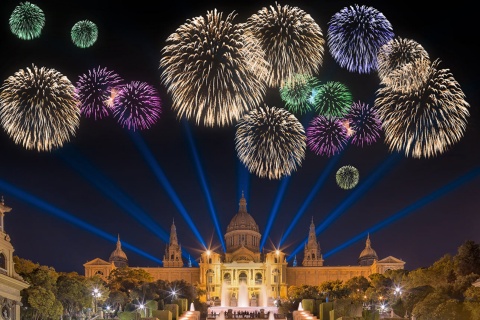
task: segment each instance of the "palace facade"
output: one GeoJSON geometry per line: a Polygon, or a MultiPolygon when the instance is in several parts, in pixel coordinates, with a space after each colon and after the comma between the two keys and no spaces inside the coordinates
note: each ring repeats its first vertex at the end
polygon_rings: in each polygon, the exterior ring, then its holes
{"type": "Polygon", "coordinates": [[[0,311],[1,319],[6,320],[20,320],[20,310],[22,305],[21,300],[21,290],[28,288],[29,284],[19,275],[15,272],[14,267],[13,255],[14,249],[11,243],[10,236],[5,231],[4,217],[6,213],[10,212],[12,208],[5,205],[2,197],[0,204],[0,311]]]}
{"type": "MultiPolygon", "coordinates": [[[[239,204],[239,209],[232,219],[227,227],[225,235],[226,253],[220,253],[208,250],[200,255],[199,267],[192,267],[190,260],[186,265],[182,257],[181,246],[178,241],[175,224],[172,223],[169,242],[166,247],[162,267],[138,267],[151,274],[155,280],[165,280],[169,281],[182,280],[206,290],[208,299],[220,298],[227,290],[230,297],[238,296],[238,290],[241,282],[246,282],[250,297],[259,297],[265,290],[270,301],[279,297],[286,297],[288,286],[318,285],[326,281],[340,280],[345,281],[357,276],[367,277],[374,273],[384,273],[388,270],[404,269],[405,262],[392,256],[380,259],[371,245],[370,236],[367,237],[365,247],[358,257],[358,265],[352,266],[325,266],[320,246],[317,240],[313,218],[309,228],[308,239],[305,245],[303,259],[301,266],[297,265],[296,256],[291,267],[287,262],[285,253],[279,250],[264,253],[260,251],[261,235],[260,230],[254,219],[247,211],[247,201],[242,194],[239,204]]],[[[115,248],[108,261],[97,258],[84,264],[85,276],[90,277],[98,275],[106,280],[113,269],[128,266],[128,259],[121,247],[120,236],[115,248]]]]}

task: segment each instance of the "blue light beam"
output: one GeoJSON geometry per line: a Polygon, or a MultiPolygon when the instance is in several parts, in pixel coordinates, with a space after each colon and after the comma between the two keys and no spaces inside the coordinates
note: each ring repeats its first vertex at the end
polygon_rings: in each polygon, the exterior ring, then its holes
{"type": "Polygon", "coordinates": [[[480,166],[468,173],[448,184],[442,187],[423,198],[405,208],[356,236],[335,248],[324,254],[324,257],[328,257],[366,237],[368,233],[373,233],[391,224],[435,200],[462,185],[472,180],[480,174],[480,166]]]}
{"type": "Polygon", "coordinates": [[[130,199],[128,195],[123,192],[98,170],[92,165],[79,153],[72,148],[62,148],[58,155],[85,178],[92,183],[107,196],[133,217],[159,237],[165,242],[169,243],[169,234],[162,228],[146,213],[130,199]]]}
{"type": "MultiPolygon", "coordinates": [[[[387,160],[382,163],[374,173],[370,175],[367,179],[352,192],[346,200],[342,201],[342,203],[325,219],[323,223],[316,227],[316,234],[317,236],[330,225],[336,219],[344,212],[361,196],[376,182],[385,174],[387,170],[391,168],[398,160],[402,158],[399,153],[392,153],[387,160]]],[[[306,237],[287,259],[287,261],[289,260],[303,248],[309,237],[306,237]]]]}
{"type": "Polygon", "coordinates": [[[340,154],[333,157],[329,162],[314,186],[311,190],[305,201],[303,203],[301,207],[297,212],[294,218],[290,224],[288,228],[282,237],[280,241],[279,247],[281,247],[296,225],[301,216],[302,216],[315,197],[319,190],[324,184],[327,178],[336,164],[340,158],[340,154]]]}
{"type": "Polygon", "coordinates": [[[262,237],[261,243],[260,246],[260,251],[262,252],[264,246],[267,239],[272,226],[278,212],[278,208],[280,207],[282,201],[286,190],[290,180],[290,176],[283,178],[279,187],[276,198],[275,199],[274,205],[269,215],[269,217],[265,231],[262,237]]]}
{"type": "Polygon", "coordinates": [[[171,199],[179,211],[182,215],[202,246],[207,250],[207,247],[200,233],[173,189],[173,188],[159,165],[141,137],[139,133],[135,132],[130,132],[130,136],[133,141],[140,152],[152,170],[159,181],[165,189],[169,195],[171,199]]]}
{"type": "Polygon", "coordinates": [[[201,183],[208,205],[211,217],[214,223],[215,229],[217,233],[218,238],[220,241],[222,246],[223,252],[226,252],[226,247],[223,239],[223,235],[218,221],[217,216],[216,210],[213,204],[212,197],[211,197],[207,183],[198,154],[195,144],[195,142],[192,135],[187,121],[184,118],[183,122],[186,133],[192,154],[194,158],[196,167],[201,183]]]}
{"type": "Polygon", "coordinates": [[[249,171],[237,157],[237,178],[238,184],[237,189],[238,199],[243,195],[244,195],[248,203],[249,198],[250,184],[250,178],[251,176],[249,171]]]}
{"type": "MultiPolygon", "coordinates": [[[[0,188],[4,189],[9,194],[53,215],[69,222],[76,226],[80,227],[114,243],[118,240],[117,236],[113,236],[96,227],[91,225],[80,219],[26,192],[0,179],[0,188]]],[[[122,246],[131,250],[142,256],[143,256],[159,264],[163,264],[163,262],[157,258],[127,243],[122,240],[122,246]]]]}

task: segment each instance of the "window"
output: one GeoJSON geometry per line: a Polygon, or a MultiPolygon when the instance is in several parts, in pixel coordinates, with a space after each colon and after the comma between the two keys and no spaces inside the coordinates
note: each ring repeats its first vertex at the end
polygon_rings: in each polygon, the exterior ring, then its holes
{"type": "Polygon", "coordinates": [[[255,284],[258,285],[262,284],[262,274],[258,273],[256,273],[255,276],[255,284]]]}
{"type": "Polygon", "coordinates": [[[4,254],[2,253],[0,253],[0,268],[5,269],[6,269],[6,258],[4,254]]]}
{"type": "Polygon", "coordinates": [[[247,277],[246,273],[242,272],[239,274],[239,282],[247,282],[247,277]]]}
{"type": "Polygon", "coordinates": [[[231,284],[231,277],[230,273],[225,273],[224,276],[224,282],[227,284],[231,284]]]}

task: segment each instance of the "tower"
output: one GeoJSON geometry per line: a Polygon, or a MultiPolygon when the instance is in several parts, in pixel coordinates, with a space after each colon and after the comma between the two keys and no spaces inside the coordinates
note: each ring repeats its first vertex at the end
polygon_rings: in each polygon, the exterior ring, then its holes
{"type": "Polygon", "coordinates": [[[124,267],[128,267],[128,261],[127,257],[125,253],[122,249],[121,247],[120,236],[118,235],[116,246],[116,248],[111,254],[109,260],[109,262],[114,264],[115,267],[119,268],[124,267]]]}
{"type": "Polygon", "coordinates": [[[378,257],[375,251],[371,246],[371,241],[368,234],[366,242],[366,246],[365,248],[361,253],[358,259],[358,261],[359,265],[364,266],[368,266],[372,265],[374,261],[378,260],[378,257]]]}
{"type": "Polygon", "coordinates": [[[21,290],[28,288],[29,284],[19,275],[18,275],[14,269],[13,253],[14,249],[10,241],[11,240],[9,236],[5,231],[4,218],[6,213],[10,212],[13,209],[5,205],[3,197],[2,196],[0,203],[0,283],[0,313],[3,319],[10,320],[20,320],[21,295],[20,294],[21,290]]]}
{"type": "Polygon", "coordinates": [[[169,244],[167,245],[165,250],[165,254],[163,258],[163,267],[183,267],[184,265],[182,258],[181,247],[178,243],[177,233],[175,225],[173,220],[171,227],[169,244]]]}
{"type": "Polygon", "coordinates": [[[302,264],[304,266],[323,266],[323,258],[321,254],[320,244],[317,241],[315,229],[315,226],[313,222],[313,216],[312,218],[309,233],[308,239],[304,249],[304,258],[302,264]]]}

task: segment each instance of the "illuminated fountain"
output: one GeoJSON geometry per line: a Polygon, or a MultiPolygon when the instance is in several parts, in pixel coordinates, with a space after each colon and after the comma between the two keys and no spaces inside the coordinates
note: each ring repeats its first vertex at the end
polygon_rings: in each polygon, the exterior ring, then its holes
{"type": "Polygon", "coordinates": [[[239,312],[243,311],[250,312],[262,312],[266,313],[270,312],[271,315],[278,312],[278,307],[274,306],[268,306],[268,299],[267,290],[265,284],[261,286],[258,295],[259,300],[257,305],[252,298],[252,302],[249,296],[249,289],[246,282],[241,281],[236,292],[237,296],[235,297],[231,295],[235,292],[225,281],[222,285],[220,306],[212,306],[207,309],[209,314],[213,313],[221,315],[229,311],[234,312],[239,312]]]}
{"type": "Polygon", "coordinates": [[[240,307],[248,307],[249,305],[248,288],[246,282],[242,281],[239,286],[238,295],[238,299],[237,306],[240,307]]]}

